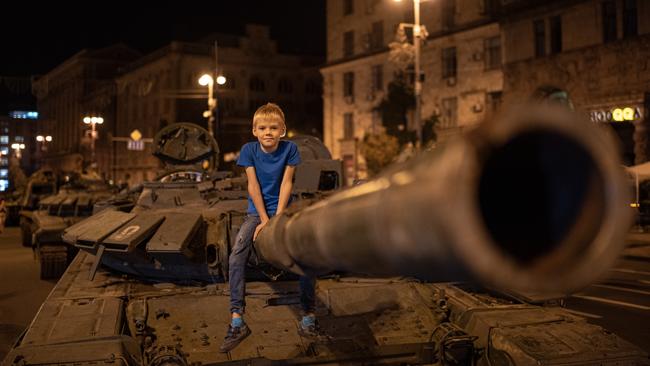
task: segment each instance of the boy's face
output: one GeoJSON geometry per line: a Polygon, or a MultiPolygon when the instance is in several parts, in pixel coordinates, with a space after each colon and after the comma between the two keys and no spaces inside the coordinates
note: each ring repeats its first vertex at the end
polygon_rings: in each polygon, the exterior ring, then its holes
{"type": "Polygon", "coordinates": [[[279,143],[281,137],[284,133],[285,128],[283,124],[279,121],[269,120],[271,121],[258,121],[253,128],[253,135],[257,137],[258,140],[262,146],[266,150],[275,150],[279,143]]]}

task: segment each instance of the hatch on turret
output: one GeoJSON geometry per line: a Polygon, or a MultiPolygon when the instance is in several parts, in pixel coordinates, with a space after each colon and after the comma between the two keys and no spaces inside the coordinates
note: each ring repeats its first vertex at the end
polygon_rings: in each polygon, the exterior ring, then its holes
{"type": "Polygon", "coordinates": [[[154,155],[160,159],[165,165],[166,171],[191,171],[209,173],[216,171],[218,164],[218,159],[219,149],[216,140],[203,128],[194,124],[188,123],[175,123],[164,128],[155,135],[154,142],[155,149],[154,155]]]}

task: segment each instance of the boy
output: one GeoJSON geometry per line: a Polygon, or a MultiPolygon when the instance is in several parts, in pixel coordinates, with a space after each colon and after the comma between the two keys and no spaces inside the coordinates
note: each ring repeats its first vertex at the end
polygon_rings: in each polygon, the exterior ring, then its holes
{"type": "MultiPolygon", "coordinates": [[[[253,119],[253,134],[258,141],[245,144],[241,150],[237,165],[245,167],[248,183],[248,214],[238,233],[229,261],[229,280],[231,296],[231,320],[226,337],[220,348],[221,352],[229,352],[251,333],[243,318],[245,303],[245,268],[250,252],[251,247],[258,234],[272,216],[281,213],[289,204],[295,167],[301,162],[297,146],[293,142],[280,140],[286,133],[284,114],[277,104],[267,103],[256,110],[253,119]]],[[[314,279],[300,277],[301,306],[304,313],[298,332],[305,337],[317,337],[317,332],[314,312],[315,304],[314,279]]]]}

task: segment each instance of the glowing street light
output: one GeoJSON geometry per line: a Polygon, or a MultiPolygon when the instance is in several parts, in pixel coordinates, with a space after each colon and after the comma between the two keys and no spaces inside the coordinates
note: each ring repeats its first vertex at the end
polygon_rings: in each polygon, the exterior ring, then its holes
{"type": "Polygon", "coordinates": [[[46,144],[52,141],[52,136],[49,135],[45,136],[41,135],[37,135],[36,138],[37,143],[38,141],[40,147],[39,151],[42,152],[47,150],[46,144]]]}
{"type": "Polygon", "coordinates": [[[15,150],[16,158],[19,159],[21,158],[21,151],[25,149],[25,144],[23,143],[13,143],[11,146],[11,148],[15,150]]]}
{"type": "MultiPolygon", "coordinates": [[[[212,125],[213,125],[215,118],[213,110],[217,107],[217,101],[214,97],[214,81],[213,77],[209,74],[203,74],[198,81],[199,85],[204,86],[208,86],[208,109],[203,114],[204,117],[208,118],[208,131],[211,136],[214,136],[213,129],[212,125]]],[[[217,85],[224,85],[227,80],[223,75],[219,75],[216,79],[217,85]]]]}
{"type": "Polygon", "coordinates": [[[83,123],[91,125],[91,161],[94,165],[95,159],[95,141],[98,137],[97,131],[95,126],[103,124],[104,120],[102,117],[94,116],[87,116],[83,118],[83,123]]]}
{"type": "Polygon", "coordinates": [[[211,75],[207,74],[203,74],[199,79],[199,81],[198,81],[201,86],[208,86],[213,83],[213,79],[211,75]]]}

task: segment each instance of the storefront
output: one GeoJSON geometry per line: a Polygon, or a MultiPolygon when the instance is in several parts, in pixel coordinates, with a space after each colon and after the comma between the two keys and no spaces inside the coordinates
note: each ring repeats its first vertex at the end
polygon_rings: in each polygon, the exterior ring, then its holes
{"type": "Polygon", "coordinates": [[[593,123],[606,124],[612,128],[619,140],[621,151],[621,157],[624,165],[629,166],[642,163],[648,160],[648,130],[643,103],[639,100],[631,103],[612,103],[588,108],[590,119],[593,123]]]}

